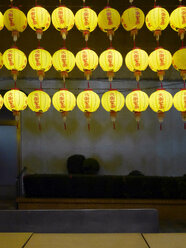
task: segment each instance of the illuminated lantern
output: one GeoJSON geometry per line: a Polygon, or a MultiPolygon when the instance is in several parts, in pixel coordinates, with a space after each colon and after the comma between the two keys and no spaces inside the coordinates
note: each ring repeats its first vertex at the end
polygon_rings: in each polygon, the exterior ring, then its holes
{"type": "Polygon", "coordinates": [[[112,48],[109,48],[100,55],[99,59],[99,63],[102,69],[107,72],[107,75],[109,79],[109,81],[112,81],[114,76],[114,73],[118,71],[121,67],[123,63],[123,59],[121,53],[116,50],[112,48]]]}
{"type": "Polygon", "coordinates": [[[139,128],[139,124],[141,117],[141,112],[145,111],[148,107],[149,103],[149,99],[148,95],[144,92],[138,89],[133,91],[127,95],[126,100],[126,105],[129,110],[130,111],[134,113],[135,117],[136,120],[138,125],[138,130],[139,128]]]}
{"type": "Polygon", "coordinates": [[[40,123],[41,117],[44,112],[48,111],[51,105],[51,99],[49,95],[45,92],[43,90],[39,89],[32,92],[28,95],[28,107],[34,112],[35,112],[38,118],[39,125],[39,129],[41,129],[41,125],[40,123]]]}
{"type": "Polygon", "coordinates": [[[4,26],[4,17],[2,13],[0,11],[0,30],[2,30],[4,26]]]}
{"type": "Polygon", "coordinates": [[[0,95],[0,110],[3,106],[3,98],[1,94],[0,95]]]}
{"type": "Polygon", "coordinates": [[[74,15],[72,11],[68,8],[64,6],[60,6],[53,11],[52,16],[52,22],[54,26],[61,34],[63,39],[65,40],[68,33],[68,31],[72,29],[74,25],[74,15]]]}
{"type": "Polygon", "coordinates": [[[21,91],[17,89],[13,89],[5,93],[4,98],[4,104],[7,109],[13,112],[13,114],[17,123],[18,124],[20,113],[20,111],[22,111],[26,109],[27,105],[27,98],[26,94],[21,91]]]}
{"type": "Polygon", "coordinates": [[[89,34],[96,28],[97,24],[97,16],[96,12],[91,9],[92,8],[86,7],[81,8],[83,9],[78,10],[76,14],[75,15],[75,24],[78,30],[82,32],[83,32],[84,38],[85,36],[85,41],[88,41],[89,34]]]}
{"type": "Polygon", "coordinates": [[[26,67],[27,63],[27,58],[25,54],[23,52],[16,48],[11,48],[7,50],[6,50],[3,55],[3,62],[5,66],[8,70],[11,70],[13,77],[13,78],[16,82],[17,78],[18,72],[23,70],[26,67]]]}
{"type": "Polygon", "coordinates": [[[13,40],[16,42],[19,36],[19,33],[24,31],[26,29],[27,25],[27,19],[24,13],[16,7],[13,7],[9,9],[4,13],[4,23],[7,29],[12,32],[13,40]]]}
{"type": "Polygon", "coordinates": [[[58,71],[60,71],[62,77],[65,82],[65,78],[68,77],[68,73],[73,70],[73,69],[75,65],[75,58],[72,52],[68,51],[67,49],[63,48],[54,53],[52,60],[54,68],[58,71]]]}
{"type": "Polygon", "coordinates": [[[181,40],[185,39],[184,38],[186,27],[186,7],[184,6],[180,6],[177,8],[171,13],[170,18],[170,25],[173,30],[177,31],[179,36],[180,36],[181,40]]]}
{"type": "Polygon", "coordinates": [[[107,32],[107,35],[111,41],[114,34],[114,33],[118,28],[120,25],[120,15],[118,11],[110,7],[107,7],[101,11],[98,16],[98,25],[101,30],[105,32],[107,32]]]}
{"type": "Polygon", "coordinates": [[[0,55],[0,70],[3,66],[3,56],[1,52],[0,55]]]}
{"type": "Polygon", "coordinates": [[[92,50],[88,49],[90,48],[85,48],[77,53],[76,58],[76,64],[79,69],[79,70],[83,71],[85,75],[87,80],[89,80],[92,73],[92,71],[93,71],[97,68],[98,64],[98,57],[96,53],[92,50]]]}
{"type": "Polygon", "coordinates": [[[115,124],[117,113],[118,112],[124,107],[124,102],[125,102],[123,94],[122,95],[119,91],[111,89],[107,92],[104,93],[101,100],[102,105],[104,109],[108,112],[110,112],[111,121],[113,122],[113,127],[115,130],[115,124]]]}
{"type": "Polygon", "coordinates": [[[139,29],[141,29],[143,27],[145,18],[144,14],[142,10],[136,7],[132,6],[131,7],[124,11],[121,18],[121,22],[123,27],[126,31],[130,31],[133,38],[135,41],[135,37],[137,34],[139,29]]]}
{"type": "Polygon", "coordinates": [[[174,106],[177,110],[181,112],[182,119],[184,123],[184,129],[186,129],[186,90],[185,88],[181,90],[175,94],[173,99],[174,105],[174,106]]]}
{"type": "Polygon", "coordinates": [[[137,48],[135,48],[126,55],[125,60],[126,65],[129,70],[133,72],[136,77],[136,81],[140,81],[141,71],[143,71],[147,68],[148,64],[148,55],[144,50],[137,48]]]}
{"type": "Polygon", "coordinates": [[[52,64],[52,58],[49,52],[43,49],[43,48],[39,48],[34,50],[29,54],[29,63],[33,70],[36,70],[40,81],[43,81],[44,76],[46,71],[47,71],[51,68],[52,64]]]}
{"type": "Polygon", "coordinates": [[[160,125],[160,129],[162,129],[162,123],[164,119],[164,113],[170,109],[172,107],[173,103],[173,98],[171,94],[165,90],[163,89],[158,89],[156,92],[152,93],[149,99],[151,109],[158,114],[158,118],[160,125]]]}
{"type": "Polygon", "coordinates": [[[77,105],[79,109],[83,112],[84,112],[86,118],[88,123],[88,128],[90,131],[90,121],[92,112],[95,112],[99,107],[100,103],[100,99],[98,95],[90,89],[87,89],[80,93],[77,98],[77,105]]]}
{"type": "Polygon", "coordinates": [[[159,40],[159,36],[161,35],[161,31],[165,29],[166,29],[167,25],[168,27],[169,21],[169,14],[166,9],[162,8],[158,6],[149,11],[146,17],[146,25],[149,30],[153,32],[154,32],[154,36],[156,37],[156,40],[159,40]]]}
{"type": "Polygon", "coordinates": [[[63,118],[64,124],[65,130],[66,128],[66,122],[67,116],[69,111],[71,111],[75,108],[76,104],[76,99],[73,93],[69,92],[67,89],[63,89],[57,92],[53,95],[52,102],[54,107],[57,111],[61,112],[63,118]]]}
{"type": "Polygon", "coordinates": [[[169,51],[162,48],[157,48],[156,50],[152,52],[149,56],[149,66],[153,72],[154,71],[157,72],[158,77],[159,75],[159,80],[162,81],[165,73],[165,70],[168,70],[171,65],[172,61],[172,56],[170,52],[169,51]]]}
{"type": "Polygon", "coordinates": [[[27,13],[27,18],[29,26],[35,31],[36,31],[37,36],[38,37],[36,38],[40,40],[42,37],[43,31],[45,31],[49,28],[51,21],[50,15],[48,11],[44,8],[39,6],[36,6],[29,10],[28,15],[27,13]]]}
{"type": "Polygon", "coordinates": [[[172,61],[173,66],[176,70],[180,71],[180,75],[182,76],[183,80],[186,80],[186,48],[184,47],[181,48],[177,51],[174,53],[172,61]]]}

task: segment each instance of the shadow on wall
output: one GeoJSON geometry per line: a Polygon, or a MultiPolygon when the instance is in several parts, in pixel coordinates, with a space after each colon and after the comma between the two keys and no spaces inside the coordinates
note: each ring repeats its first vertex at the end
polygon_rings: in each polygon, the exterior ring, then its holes
{"type": "Polygon", "coordinates": [[[26,173],[29,174],[38,174],[42,173],[47,174],[53,173],[57,174],[60,173],[65,174],[67,173],[66,164],[66,159],[61,158],[59,159],[55,159],[48,161],[38,156],[35,156],[31,155],[26,157],[25,158],[23,162],[27,169],[26,173]]]}

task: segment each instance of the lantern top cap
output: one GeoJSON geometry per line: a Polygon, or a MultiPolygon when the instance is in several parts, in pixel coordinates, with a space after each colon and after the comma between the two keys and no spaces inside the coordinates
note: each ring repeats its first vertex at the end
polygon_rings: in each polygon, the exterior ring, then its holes
{"type": "Polygon", "coordinates": [[[179,48],[179,50],[184,49],[186,49],[186,46],[183,46],[179,48]]]}
{"type": "Polygon", "coordinates": [[[68,89],[64,88],[60,88],[60,91],[68,91],[68,89]]]}
{"type": "Polygon", "coordinates": [[[94,91],[90,88],[86,88],[88,89],[84,89],[84,91],[94,91]]]}
{"type": "Polygon", "coordinates": [[[165,49],[163,47],[159,46],[154,49],[156,50],[161,49],[165,49]]]}
{"type": "Polygon", "coordinates": [[[185,91],[184,90],[186,91],[186,88],[182,88],[181,91],[185,91]]]}
{"type": "Polygon", "coordinates": [[[11,90],[16,90],[20,91],[19,88],[11,88],[11,90]]]}
{"type": "Polygon", "coordinates": [[[20,9],[16,6],[11,6],[10,10],[11,9],[18,9],[18,10],[20,9]]]}
{"type": "Polygon", "coordinates": [[[116,89],[111,88],[111,90],[110,88],[108,92],[111,91],[119,91],[116,89]]]}
{"type": "Polygon", "coordinates": [[[91,9],[90,6],[83,6],[83,10],[84,8],[88,8],[91,9]]]}
{"type": "Polygon", "coordinates": [[[61,50],[67,50],[67,48],[66,47],[62,47],[62,48],[59,49],[61,50]]]}
{"type": "Polygon", "coordinates": [[[143,50],[139,47],[134,46],[132,50],[138,49],[143,50]]]}
{"type": "Polygon", "coordinates": [[[128,9],[133,8],[139,8],[133,5],[132,5],[128,7],[128,9]]]}
{"type": "Polygon", "coordinates": [[[135,89],[131,90],[133,91],[141,91],[141,89],[139,88],[135,89]]]}
{"type": "Polygon", "coordinates": [[[12,48],[17,49],[19,48],[15,45],[14,45],[12,46],[11,46],[10,50],[12,48]]]}
{"type": "Polygon", "coordinates": [[[39,46],[38,46],[36,50],[39,49],[45,50],[43,47],[39,46]]]}
{"type": "Polygon", "coordinates": [[[112,46],[111,46],[107,48],[107,50],[111,50],[109,49],[115,50],[112,46]]]}
{"type": "Polygon", "coordinates": [[[161,91],[159,90],[167,91],[163,88],[159,88],[157,89],[155,90],[157,91],[161,91]]]}
{"type": "Polygon", "coordinates": [[[105,6],[104,9],[111,8],[111,6],[107,5],[109,6],[105,6]]]}
{"type": "Polygon", "coordinates": [[[161,6],[157,5],[158,6],[154,6],[154,8],[163,8],[161,6]]]}
{"type": "Polygon", "coordinates": [[[81,50],[90,50],[90,48],[88,47],[86,47],[81,50]]]}
{"type": "Polygon", "coordinates": [[[40,89],[36,89],[32,92],[37,91],[43,91],[43,89],[39,88],[40,89]]]}

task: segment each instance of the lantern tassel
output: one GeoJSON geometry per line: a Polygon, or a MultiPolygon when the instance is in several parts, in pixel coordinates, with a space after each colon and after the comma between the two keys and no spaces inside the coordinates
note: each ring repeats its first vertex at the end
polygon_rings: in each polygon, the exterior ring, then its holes
{"type": "Polygon", "coordinates": [[[115,131],[116,128],[115,121],[113,121],[113,128],[115,131]]]}
{"type": "Polygon", "coordinates": [[[160,131],[162,131],[162,124],[164,119],[165,113],[160,111],[159,113],[158,111],[158,118],[160,125],[160,131]]]}
{"type": "Polygon", "coordinates": [[[186,122],[184,122],[184,128],[186,131],[186,122]]]}
{"type": "Polygon", "coordinates": [[[91,116],[91,112],[85,111],[87,112],[84,112],[87,122],[88,126],[88,130],[90,131],[90,124],[91,116]]]}
{"type": "Polygon", "coordinates": [[[40,112],[36,112],[36,114],[38,121],[38,125],[39,131],[42,131],[41,121],[42,111],[38,111],[40,112]]]}
{"type": "Polygon", "coordinates": [[[113,111],[110,111],[110,117],[113,124],[113,128],[115,131],[116,127],[115,122],[116,122],[117,112],[113,111]]]}
{"type": "Polygon", "coordinates": [[[90,131],[90,123],[88,123],[88,131],[90,131]]]}
{"type": "Polygon", "coordinates": [[[137,130],[141,129],[140,128],[140,125],[138,120],[137,122],[137,130]]]}
{"type": "Polygon", "coordinates": [[[64,128],[66,132],[67,127],[66,122],[64,122],[64,128]]]}
{"type": "Polygon", "coordinates": [[[15,118],[16,124],[16,128],[19,128],[20,112],[18,111],[13,111],[13,115],[15,118]]]}
{"type": "Polygon", "coordinates": [[[163,127],[162,128],[162,123],[160,123],[160,131],[162,131],[163,127]]]}
{"type": "Polygon", "coordinates": [[[68,113],[67,111],[62,111],[64,112],[61,112],[64,124],[64,129],[67,130],[67,126],[66,122],[68,113]]]}

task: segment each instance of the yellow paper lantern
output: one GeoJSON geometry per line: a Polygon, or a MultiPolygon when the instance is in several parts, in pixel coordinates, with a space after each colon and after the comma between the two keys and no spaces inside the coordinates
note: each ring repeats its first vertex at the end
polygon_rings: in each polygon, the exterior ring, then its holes
{"type": "Polygon", "coordinates": [[[184,127],[186,130],[186,90],[185,88],[181,90],[175,94],[173,99],[174,105],[174,106],[177,110],[181,112],[182,119],[184,123],[184,127]]]}
{"type": "Polygon", "coordinates": [[[20,113],[20,111],[22,111],[26,109],[27,105],[27,98],[26,94],[21,91],[17,89],[13,89],[5,93],[4,98],[4,104],[7,109],[13,112],[13,116],[14,115],[17,122],[18,124],[20,113]]]}
{"type": "Polygon", "coordinates": [[[0,70],[3,66],[3,56],[1,52],[0,55],[0,70]]]}
{"type": "Polygon", "coordinates": [[[84,38],[85,36],[85,41],[88,41],[88,38],[90,34],[90,32],[94,31],[97,25],[97,16],[96,12],[91,9],[92,8],[86,7],[81,8],[83,9],[78,10],[76,14],[75,15],[75,24],[78,30],[82,32],[83,32],[84,38]]]}
{"type": "Polygon", "coordinates": [[[166,29],[167,25],[168,27],[169,21],[169,14],[166,9],[162,8],[158,6],[149,11],[146,17],[146,25],[149,30],[153,32],[154,32],[154,36],[156,37],[156,40],[159,40],[159,36],[161,35],[161,31],[165,29],[166,29]]]}
{"type": "Polygon", "coordinates": [[[123,59],[121,53],[116,50],[112,48],[110,48],[108,49],[102,53],[101,54],[99,58],[99,63],[102,69],[107,72],[107,75],[109,79],[109,81],[112,81],[114,76],[114,73],[118,71],[121,67],[123,63],[123,59]]]}
{"type": "Polygon", "coordinates": [[[4,16],[0,11],[0,30],[2,30],[4,26],[4,16]]]}
{"type": "Polygon", "coordinates": [[[13,40],[16,42],[19,36],[19,33],[24,31],[26,29],[27,25],[27,19],[24,13],[16,7],[13,7],[9,9],[4,13],[4,23],[7,29],[12,32],[13,40]]]}
{"type": "Polygon", "coordinates": [[[72,52],[71,52],[66,49],[61,49],[54,53],[52,60],[53,64],[53,65],[56,70],[61,72],[61,75],[64,81],[65,81],[65,78],[68,77],[68,73],[73,70],[73,69],[75,65],[75,58],[72,52]]]}
{"type": "Polygon", "coordinates": [[[114,34],[114,33],[118,28],[120,25],[120,15],[118,11],[112,8],[107,6],[106,8],[105,8],[99,13],[98,18],[98,25],[101,30],[105,32],[107,32],[107,35],[111,41],[114,34]]]}
{"type": "Polygon", "coordinates": [[[128,94],[126,98],[126,105],[129,110],[130,111],[134,113],[136,121],[137,121],[139,128],[139,122],[141,118],[141,112],[145,111],[148,107],[149,103],[149,99],[148,95],[144,92],[138,89],[137,89],[128,94]]]}
{"type": "Polygon", "coordinates": [[[63,39],[65,40],[68,33],[68,31],[72,29],[74,25],[74,15],[72,11],[68,8],[64,6],[60,6],[53,11],[52,16],[52,22],[54,26],[61,34],[63,39]]]}
{"type": "Polygon", "coordinates": [[[53,95],[52,102],[54,107],[57,111],[61,112],[63,119],[64,123],[64,127],[66,130],[66,122],[67,116],[69,111],[71,111],[75,108],[76,104],[76,99],[73,93],[69,92],[67,89],[63,89],[57,92],[53,95]]]}
{"type": "Polygon", "coordinates": [[[135,77],[136,75],[136,80],[138,81],[140,80],[141,72],[142,71],[143,71],[147,68],[148,64],[148,55],[144,50],[137,48],[135,48],[127,54],[125,58],[125,62],[127,67],[130,71],[134,72],[135,77]]]}
{"type": "Polygon", "coordinates": [[[159,80],[162,81],[165,73],[165,70],[168,70],[171,65],[172,61],[172,56],[170,52],[169,51],[162,48],[157,48],[156,50],[152,52],[149,56],[149,66],[153,71],[157,72],[158,76],[159,76],[159,80]]]}
{"type": "Polygon", "coordinates": [[[108,112],[110,112],[111,121],[113,122],[113,127],[115,130],[115,124],[117,113],[117,112],[121,111],[121,110],[124,106],[125,101],[124,98],[123,94],[119,93],[121,92],[112,89],[107,92],[104,93],[101,99],[101,102],[104,109],[108,112]]]}
{"type": "Polygon", "coordinates": [[[92,71],[93,71],[97,68],[98,64],[98,57],[96,53],[92,50],[88,49],[90,48],[85,48],[77,53],[76,58],[76,64],[79,69],[79,70],[83,71],[85,75],[87,80],[89,80],[92,73],[92,71]]]}
{"type": "Polygon", "coordinates": [[[173,30],[177,31],[179,36],[180,36],[181,40],[185,39],[184,38],[185,33],[186,29],[186,7],[184,6],[180,6],[177,8],[171,13],[170,18],[170,25],[173,30]]]}
{"type": "Polygon", "coordinates": [[[44,76],[46,71],[47,71],[51,68],[52,64],[52,58],[49,52],[43,49],[43,48],[39,48],[34,50],[29,54],[29,63],[33,70],[36,70],[40,81],[43,81],[44,76]]]}
{"type": "Polygon", "coordinates": [[[49,95],[47,93],[40,89],[41,90],[36,90],[32,92],[28,95],[28,107],[34,112],[39,113],[43,113],[49,110],[49,109],[51,105],[51,99],[49,95]]]}
{"type": "Polygon", "coordinates": [[[27,16],[28,23],[31,28],[35,31],[36,31],[37,36],[38,37],[36,38],[40,40],[42,37],[43,31],[45,31],[49,28],[51,21],[50,15],[48,11],[44,8],[39,6],[34,6],[36,7],[31,8],[28,13],[27,16]]]}
{"type": "Polygon", "coordinates": [[[1,94],[0,95],[0,110],[3,106],[3,98],[1,94]]]}
{"type": "Polygon", "coordinates": [[[90,89],[87,89],[80,93],[77,98],[77,105],[79,109],[83,112],[84,112],[86,118],[88,123],[88,129],[90,129],[90,121],[92,112],[94,112],[99,108],[100,104],[100,99],[98,95],[90,89]]]}
{"type": "Polygon", "coordinates": [[[135,41],[135,37],[137,34],[139,29],[141,29],[143,27],[145,18],[144,14],[142,10],[136,7],[132,6],[131,7],[124,11],[121,18],[121,22],[123,27],[126,31],[130,31],[133,38],[135,41]]]}
{"type": "Polygon", "coordinates": [[[36,113],[38,120],[39,128],[41,131],[41,117],[44,112],[48,111],[51,105],[51,99],[49,95],[41,89],[31,92],[28,96],[28,106],[32,111],[36,113]]]}
{"type": "MultiPolygon", "coordinates": [[[[160,124],[162,124],[164,117],[164,112],[169,111],[171,108],[173,104],[173,98],[171,94],[165,90],[163,89],[158,89],[156,92],[152,93],[149,99],[151,109],[155,112],[157,112],[158,116],[158,121],[159,119],[160,124]]],[[[162,127],[162,125],[160,125],[160,130],[162,127]]]]}
{"type": "Polygon", "coordinates": [[[11,70],[14,80],[16,81],[17,79],[18,72],[23,70],[26,67],[27,63],[27,58],[25,54],[23,52],[16,48],[11,48],[7,50],[6,50],[3,55],[3,62],[5,66],[8,70],[11,70]]]}
{"type": "Polygon", "coordinates": [[[181,48],[177,51],[174,53],[172,61],[173,66],[176,70],[180,71],[180,75],[182,76],[183,80],[186,80],[186,48],[184,47],[181,48]]]}

